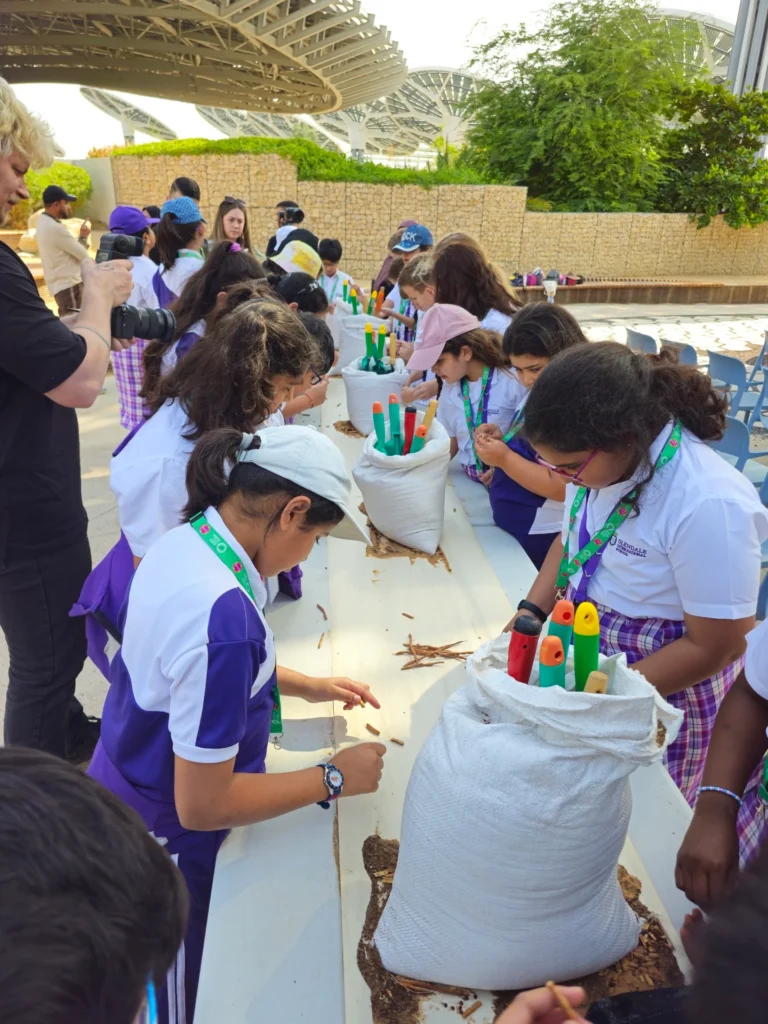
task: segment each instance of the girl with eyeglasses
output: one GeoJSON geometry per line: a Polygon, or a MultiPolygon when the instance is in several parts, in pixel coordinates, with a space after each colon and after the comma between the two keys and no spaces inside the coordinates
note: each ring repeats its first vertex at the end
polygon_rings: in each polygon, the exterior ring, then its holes
{"type": "MultiPolygon", "coordinates": [[[[517,539],[538,570],[562,526],[565,480],[537,462],[535,451],[523,435],[525,395],[508,432],[504,433],[498,425],[488,423],[477,428],[475,442],[478,455],[482,462],[494,469],[489,493],[494,522],[517,539]]],[[[559,352],[587,342],[576,320],[562,307],[543,302],[526,305],[518,312],[502,338],[502,348],[514,373],[529,393],[539,374],[559,352]]]]}
{"type": "Polygon", "coordinates": [[[458,453],[463,470],[472,479],[488,486],[492,471],[481,459],[475,443],[477,429],[484,424],[496,424],[504,434],[508,431],[525,393],[523,386],[510,372],[507,360],[501,349],[501,338],[497,333],[483,329],[478,319],[464,308],[448,304],[434,304],[424,315],[422,337],[408,363],[409,371],[424,371],[431,369],[443,384],[438,405],[437,417],[451,437],[451,458],[458,453]]]}
{"type": "Polygon", "coordinates": [[[600,649],[605,656],[620,653],[671,703],[686,713],[680,734],[667,750],[667,769],[689,803],[694,804],[701,781],[707,747],[719,704],[741,670],[746,634],[753,627],[760,577],[761,545],[768,536],[768,515],[751,483],[706,444],[723,436],[727,401],[695,367],[677,365],[674,351],[647,358],[613,342],[578,345],[556,356],[540,374],[526,402],[524,431],[541,464],[567,481],[562,535],[554,541],[522,608],[546,621],[559,595],[596,604],[600,619],[600,649]]]}
{"type": "Polygon", "coordinates": [[[226,196],[219,206],[215,220],[212,239],[214,243],[225,242],[235,242],[245,251],[251,251],[251,244],[248,221],[247,209],[245,201],[231,196],[226,196]]]}

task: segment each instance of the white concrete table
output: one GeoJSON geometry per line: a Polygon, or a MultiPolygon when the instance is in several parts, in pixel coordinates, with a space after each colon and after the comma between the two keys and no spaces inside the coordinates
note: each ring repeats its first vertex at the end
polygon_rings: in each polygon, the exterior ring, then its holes
{"type": "MultiPolygon", "coordinates": [[[[466,681],[463,665],[450,662],[435,668],[401,672],[402,659],[393,656],[411,632],[417,642],[439,645],[461,640],[470,649],[499,634],[532,580],[535,570],[515,540],[493,526],[478,486],[452,472],[446,497],[446,518],[441,544],[452,571],[420,559],[366,557],[365,546],[333,539],[315,551],[305,567],[304,596],[299,602],[278,604],[268,614],[277,639],[278,662],[314,675],[345,675],[368,682],[382,703],[382,712],[362,708],[346,714],[332,705],[309,705],[293,698],[284,700],[285,735],[280,750],[271,749],[267,761],[269,771],[288,771],[319,763],[345,744],[374,739],[364,725],[375,724],[388,747],[381,789],[375,795],[340,801],[334,813],[312,807],[264,824],[235,830],[223,846],[217,862],[195,1024],[310,1024],[372,1024],[369,991],[357,967],[357,950],[370,897],[370,881],[363,866],[362,845],[370,834],[399,839],[403,799],[413,762],[448,696],[466,681]],[[405,741],[403,748],[388,742],[393,736],[405,741]],[[330,619],[326,623],[316,604],[323,605],[330,619]]],[[[623,863],[644,881],[643,901],[663,917],[671,933],[678,929],[688,904],[674,889],[673,860],[690,812],[663,768],[655,766],[634,776],[635,811],[623,863]]],[[[343,383],[332,380],[323,413],[323,427],[343,452],[350,468],[357,459],[363,443],[336,432],[332,423],[346,418],[343,383]]],[[[434,1024],[456,1018],[437,1001],[426,1006],[424,1021],[434,1024]]],[[[473,1017],[473,1024],[492,1024],[489,999],[473,1017]]]]}

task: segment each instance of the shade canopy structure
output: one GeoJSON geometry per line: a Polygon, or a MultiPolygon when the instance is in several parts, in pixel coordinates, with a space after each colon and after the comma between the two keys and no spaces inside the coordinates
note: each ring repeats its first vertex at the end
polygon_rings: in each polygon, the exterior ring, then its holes
{"type": "Polygon", "coordinates": [[[314,116],[313,120],[330,137],[343,140],[355,152],[398,155],[411,154],[421,146],[434,144],[439,136],[455,147],[462,143],[467,123],[465,108],[466,101],[478,85],[478,80],[462,71],[436,67],[413,70],[399,87],[367,103],[348,107],[341,110],[314,116]]]}
{"type": "Polygon", "coordinates": [[[729,73],[732,91],[742,96],[747,90],[765,91],[768,84],[768,0],[741,0],[729,73]]]}
{"type": "Polygon", "coordinates": [[[326,149],[338,152],[339,147],[329,137],[318,131],[305,121],[295,116],[266,113],[258,113],[235,109],[220,108],[198,105],[196,109],[200,116],[219,131],[231,137],[307,138],[326,149]]]}
{"type": "Polygon", "coordinates": [[[678,61],[692,73],[700,74],[703,70],[714,84],[723,84],[729,79],[728,70],[734,43],[734,25],[728,22],[708,14],[676,9],[658,8],[657,16],[670,25],[684,30],[675,33],[674,38],[678,61]]]}
{"type": "Polygon", "coordinates": [[[69,83],[194,103],[276,113],[310,113],[331,111],[377,98],[401,86],[408,72],[402,53],[388,31],[362,10],[360,0],[0,0],[0,73],[12,83],[69,83]]]}
{"type": "Polygon", "coordinates": [[[126,101],[120,97],[105,91],[81,86],[80,92],[82,96],[101,111],[120,121],[126,145],[134,144],[134,135],[137,130],[152,137],[165,141],[170,141],[178,138],[177,134],[157,119],[139,107],[126,101]]]}

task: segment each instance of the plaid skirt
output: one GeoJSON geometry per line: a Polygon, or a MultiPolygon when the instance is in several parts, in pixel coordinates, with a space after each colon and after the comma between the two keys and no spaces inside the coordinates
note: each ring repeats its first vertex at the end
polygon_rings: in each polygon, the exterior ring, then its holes
{"type": "MultiPolygon", "coordinates": [[[[689,804],[694,805],[701,782],[710,738],[719,706],[743,667],[743,659],[739,659],[712,677],[666,698],[669,703],[685,713],[679,736],[668,748],[665,757],[665,764],[671,776],[689,804]]],[[[630,618],[597,603],[600,620],[601,652],[608,656],[624,652],[630,665],[648,656],[685,635],[685,622],[651,618],[630,618]]]]}
{"type": "Polygon", "coordinates": [[[120,407],[120,423],[126,429],[131,430],[140,424],[146,417],[147,411],[143,401],[139,395],[143,381],[143,352],[147,342],[139,339],[129,349],[112,353],[112,362],[120,407]]]}

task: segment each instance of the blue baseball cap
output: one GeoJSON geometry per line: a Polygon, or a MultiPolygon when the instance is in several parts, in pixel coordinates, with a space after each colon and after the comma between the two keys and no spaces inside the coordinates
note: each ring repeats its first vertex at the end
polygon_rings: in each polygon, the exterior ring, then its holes
{"type": "Polygon", "coordinates": [[[403,233],[400,241],[397,245],[393,247],[393,251],[398,251],[408,253],[412,252],[423,246],[433,246],[434,242],[432,234],[427,227],[421,224],[417,224],[407,228],[403,233]]]}
{"type": "Polygon", "coordinates": [[[193,199],[185,196],[180,196],[166,201],[161,208],[161,218],[167,214],[172,215],[177,222],[183,224],[189,224],[203,222],[205,221],[197,205],[193,199]]]}
{"type": "Polygon", "coordinates": [[[118,206],[111,213],[109,219],[109,230],[113,233],[134,235],[144,231],[150,226],[158,223],[158,218],[150,218],[142,211],[136,207],[130,206],[118,206]]]}

